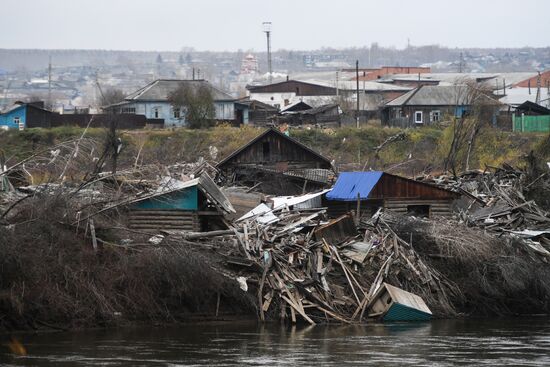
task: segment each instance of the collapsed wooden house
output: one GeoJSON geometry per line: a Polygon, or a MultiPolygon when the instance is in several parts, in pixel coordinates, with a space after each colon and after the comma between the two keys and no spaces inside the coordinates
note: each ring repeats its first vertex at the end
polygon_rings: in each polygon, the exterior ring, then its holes
{"type": "Polygon", "coordinates": [[[432,319],[432,313],[422,298],[416,295],[386,283],[383,283],[373,296],[367,307],[369,311],[368,317],[379,318],[385,321],[426,321],[432,319]]]}
{"type": "Polygon", "coordinates": [[[231,204],[220,189],[207,174],[203,174],[198,178],[183,182],[172,179],[166,180],[156,192],[133,202],[129,209],[129,224],[131,228],[141,230],[155,230],[162,229],[166,230],[203,231],[227,228],[223,219],[225,214],[236,213],[231,204]]]}
{"type": "Polygon", "coordinates": [[[331,162],[326,158],[305,145],[275,129],[269,129],[234,152],[218,163],[217,167],[221,173],[219,178],[227,185],[239,185],[253,187],[266,194],[279,195],[293,195],[324,188],[328,186],[334,173],[331,162]]]}
{"type": "Polygon", "coordinates": [[[365,215],[371,216],[379,207],[401,214],[407,214],[424,217],[445,216],[451,216],[453,202],[461,196],[457,193],[425,183],[379,171],[369,171],[367,172],[344,172],[340,174],[332,190],[326,194],[326,200],[322,205],[328,207],[328,216],[335,217],[351,211],[356,212],[359,207],[360,216],[365,215]]]}

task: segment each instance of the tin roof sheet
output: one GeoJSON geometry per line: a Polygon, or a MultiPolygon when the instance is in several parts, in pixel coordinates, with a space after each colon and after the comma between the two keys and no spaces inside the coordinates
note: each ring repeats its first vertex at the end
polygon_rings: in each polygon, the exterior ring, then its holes
{"type": "Polygon", "coordinates": [[[369,171],[367,172],[342,172],[339,176],[333,188],[326,196],[328,200],[352,201],[357,200],[358,196],[363,200],[368,198],[369,194],[379,181],[383,174],[383,171],[369,171]]]}

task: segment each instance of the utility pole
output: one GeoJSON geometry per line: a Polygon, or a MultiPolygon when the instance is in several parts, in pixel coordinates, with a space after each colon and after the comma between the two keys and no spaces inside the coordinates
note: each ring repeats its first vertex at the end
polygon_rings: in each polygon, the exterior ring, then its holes
{"type": "Polygon", "coordinates": [[[459,66],[459,73],[464,73],[465,65],[463,54],[461,51],[460,55],[459,66]]]}
{"type": "Polygon", "coordinates": [[[336,71],[336,95],[338,98],[339,94],[339,73],[340,72],[336,71]]]}
{"type": "Polygon", "coordinates": [[[51,60],[51,56],[49,56],[48,75],[48,106],[46,106],[50,109],[52,108],[51,89],[51,79],[52,69],[51,60]]]}
{"type": "Polygon", "coordinates": [[[537,89],[535,102],[536,104],[540,104],[541,100],[541,76],[540,72],[538,72],[537,81],[537,89]]]}
{"type": "Polygon", "coordinates": [[[356,127],[359,128],[359,62],[360,61],[356,60],[356,97],[357,95],[356,102],[356,127]]]}
{"type": "Polygon", "coordinates": [[[267,51],[268,73],[268,80],[269,84],[272,84],[272,67],[271,46],[271,40],[270,36],[271,36],[272,23],[270,22],[263,22],[263,32],[266,33],[267,43],[267,51]]]}

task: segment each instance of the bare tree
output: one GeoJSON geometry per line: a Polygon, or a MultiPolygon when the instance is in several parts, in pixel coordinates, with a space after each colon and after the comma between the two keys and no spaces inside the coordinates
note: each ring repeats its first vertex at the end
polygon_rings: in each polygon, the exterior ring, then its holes
{"type": "Polygon", "coordinates": [[[126,95],[125,94],[122,90],[115,88],[109,88],[101,92],[99,103],[100,106],[106,106],[117,103],[123,101],[126,95]]]}
{"type": "Polygon", "coordinates": [[[188,127],[197,129],[200,128],[207,128],[213,126],[215,122],[215,108],[211,89],[205,84],[201,83],[198,85],[184,83],[176,90],[169,94],[168,99],[175,109],[180,109],[184,116],[188,127]]]}
{"type": "Polygon", "coordinates": [[[488,96],[492,93],[488,87],[469,79],[461,79],[456,82],[454,91],[455,105],[455,117],[452,123],[452,139],[450,149],[444,163],[444,167],[446,171],[450,170],[455,176],[460,168],[466,170],[470,170],[470,159],[479,133],[484,124],[488,124],[494,112],[496,105],[499,103],[488,96]],[[460,116],[456,116],[456,112],[460,112],[460,116]]]}

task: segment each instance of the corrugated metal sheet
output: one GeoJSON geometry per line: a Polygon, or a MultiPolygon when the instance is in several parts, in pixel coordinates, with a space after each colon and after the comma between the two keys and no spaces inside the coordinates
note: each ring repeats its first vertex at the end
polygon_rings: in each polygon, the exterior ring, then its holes
{"type": "Polygon", "coordinates": [[[358,194],[362,200],[367,199],[370,193],[376,185],[384,173],[380,171],[370,171],[368,172],[343,172],[340,174],[334,187],[326,196],[328,200],[352,201],[357,200],[358,194]]]}

